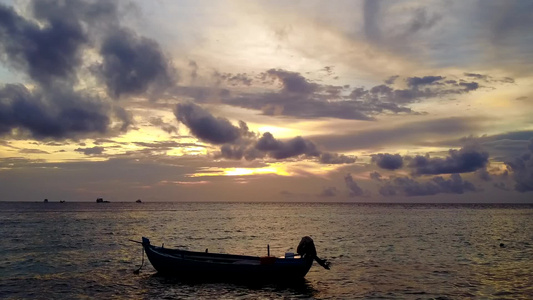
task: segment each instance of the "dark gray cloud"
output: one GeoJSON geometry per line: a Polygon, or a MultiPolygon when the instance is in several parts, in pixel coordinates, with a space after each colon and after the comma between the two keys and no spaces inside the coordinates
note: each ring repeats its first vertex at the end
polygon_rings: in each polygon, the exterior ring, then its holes
{"type": "Polygon", "coordinates": [[[429,155],[425,156],[416,156],[410,160],[408,167],[413,168],[413,174],[420,175],[429,175],[444,174],[459,173],[472,172],[485,167],[488,163],[489,153],[478,150],[476,147],[470,146],[465,146],[459,150],[449,149],[449,156],[442,158],[431,158],[429,155]]]}
{"type": "Polygon", "coordinates": [[[245,73],[239,73],[235,74],[229,73],[224,73],[214,72],[212,77],[216,80],[217,84],[221,84],[223,82],[231,86],[237,86],[241,85],[246,86],[250,86],[253,82],[253,78],[249,75],[245,73]]]}
{"type": "Polygon", "coordinates": [[[342,154],[326,152],[324,152],[320,154],[320,160],[319,158],[320,163],[325,164],[348,164],[353,163],[358,159],[354,156],[349,156],[342,154]]]}
{"type": "Polygon", "coordinates": [[[102,147],[94,146],[96,147],[84,148],[78,148],[73,151],[75,151],[80,152],[86,155],[99,155],[103,153],[105,149],[102,147]]]}
{"type": "Polygon", "coordinates": [[[482,147],[491,154],[491,160],[502,162],[510,160],[522,154],[529,142],[529,140],[533,138],[533,131],[524,130],[524,131],[507,132],[498,134],[477,136],[471,135],[459,138],[460,139],[446,139],[436,142],[428,142],[426,146],[455,147],[460,147],[465,145],[474,144],[480,145],[482,147]]]}
{"type": "Polygon", "coordinates": [[[125,28],[120,27],[116,3],[109,1],[72,1],[44,0],[29,2],[27,15],[21,16],[12,8],[0,3],[0,59],[9,66],[27,75],[34,82],[34,88],[30,91],[21,85],[9,84],[1,88],[0,134],[12,133],[27,134],[38,139],[51,138],[55,139],[74,138],[78,135],[109,133],[117,120],[120,124],[119,130],[126,131],[132,120],[129,113],[123,108],[109,99],[76,87],[78,73],[84,72],[83,51],[99,47],[103,63],[91,69],[105,83],[110,95],[117,97],[124,94],[137,94],[146,92],[150,87],[161,87],[170,82],[172,70],[156,42],[139,36],[125,28]],[[13,130],[19,128],[22,132],[13,130]]]}
{"type": "Polygon", "coordinates": [[[344,177],[345,183],[346,185],[349,190],[349,196],[352,197],[356,197],[363,196],[366,194],[363,190],[357,183],[350,174],[348,174],[344,177]]]}
{"type": "Polygon", "coordinates": [[[509,77],[497,78],[494,77],[486,74],[470,73],[464,73],[464,76],[488,83],[515,83],[514,79],[509,77]]]}
{"type": "Polygon", "coordinates": [[[270,157],[277,159],[283,159],[296,156],[303,155],[314,157],[321,155],[317,149],[316,145],[310,141],[303,138],[299,136],[291,139],[287,141],[283,141],[275,139],[271,133],[265,132],[262,137],[258,139],[257,143],[255,144],[255,148],[261,151],[268,153],[270,157]]]}
{"type": "Polygon", "coordinates": [[[49,152],[38,149],[21,149],[17,152],[24,154],[49,154],[49,152]]]}
{"type": "MultiPolygon", "coordinates": [[[[58,139],[73,137],[80,134],[85,135],[91,133],[103,134],[109,131],[113,117],[120,118],[121,116],[116,114],[114,107],[104,100],[94,96],[80,92],[75,92],[67,88],[58,88],[51,90],[38,90],[30,91],[22,85],[9,84],[0,88],[0,134],[10,133],[12,129],[20,128],[28,132],[33,137],[37,139],[51,138],[58,139]]],[[[129,119],[118,119],[123,125],[131,123],[129,119]]]]}
{"type": "Polygon", "coordinates": [[[404,79],[408,87],[407,89],[396,89],[386,84],[374,86],[369,89],[361,88],[355,88],[350,95],[349,98],[353,100],[363,100],[368,103],[378,102],[384,104],[395,104],[400,108],[412,103],[419,102],[426,99],[442,97],[471,92],[479,88],[479,84],[474,81],[468,81],[461,79],[459,82],[455,80],[444,80],[446,77],[438,76],[426,76],[422,77],[408,77],[404,79]]]}
{"type": "Polygon", "coordinates": [[[486,75],[474,73],[464,73],[465,76],[470,77],[474,77],[472,78],[487,80],[488,76],[486,75]]]}
{"type": "Polygon", "coordinates": [[[255,148],[252,140],[248,140],[243,142],[242,144],[235,144],[233,145],[229,144],[225,144],[220,147],[220,152],[215,154],[215,158],[222,158],[235,160],[239,160],[243,158],[249,161],[252,161],[256,159],[261,159],[266,157],[268,153],[263,151],[261,151],[255,148]]]}
{"type": "Polygon", "coordinates": [[[70,1],[59,3],[55,1],[33,1],[34,14],[38,20],[43,22],[43,26],[28,20],[17,14],[13,8],[0,4],[0,53],[7,63],[16,68],[24,70],[32,79],[44,85],[48,85],[56,79],[70,79],[74,77],[77,66],[81,64],[81,48],[88,42],[88,38],[73,9],[70,1]],[[55,6],[56,13],[48,13],[37,9],[43,7],[44,2],[55,6]]]}
{"type": "Polygon", "coordinates": [[[507,132],[499,134],[491,135],[485,135],[477,137],[475,136],[469,136],[461,138],[460,141],[464,143],[469,142],[481,143],[485,143],[499,141],[503,140],[524,141],[529,141],[533,136],[533,130],[522,130],[524,131],[519,131],[507,132]]]}
{"type": "Polygon", "coordinates": [[[167,123],[162,120],[162,118],[151,118],[149,122],[153,125],[160,128],[169,134],[176,133],[178,133],[177,127],[171,124],[167,123]]]}
{"type": "Polygon", "coordinates": [[[127,29],[121,28],[109,34],[103,42],[100,53],[103,58],[103,63],[96,68],[97,73],[106,85],[109,93],[115,97],[123,95],[132,95],[144,93],[153,85],[162,89],[170,86],[172,82],[171,75],[171,67],[168,60],[164,56],[157,42],[148,38],[142,37],[127,29]]]}
{"type": "Polygon", "coordinates": [[[384,81],[385,84],[390,85],[394,84],[394,83],[399,76],[400,75],[395,75],[390,77],[384,81]]]}
{"type": "Polygon", "coordinates": [[[512,173],[513,178],[515,182],[514,190],[521,192],[529,192],[533,191],[533,139],[531,139],[527,148],[528,152],[527,152],[520,156],[513,159],[514,160],[506,161],[505,163],[512,173]]]}
{"type": "Polygon", "coordinates": [[[259,136],[257,134],[250,132],[245,122],[240,121],[238,127],[234,125],[228,120],[224,118],[217,118],[201,107],[195,104],[188,103],[186,104],[178,104],[175,111],[176,118],[182,123],[187,126],[193,135],[203,141],[213,144],[221,145],[220,152],[215,154],[215,158],[222,158],[238,160],[244,158],[247,160],[251,160],[268,157],[278,160],[302,156],[309,158],[318,158],[319,162],[326,164],[343,164],[355,162],[355,158],[337,153],[321,152],[311,140],[299,136],[286,140],[280,140],[275,138],[270,132],[266,132],[259,136]]]}
{"type": "MultiPolygon", "coordinates": [[[[229,144],[225,144],[220,147],[220,153],[215,155],[215,158],[223,158],[235,160],[239,160],[243,158],[247,150],[246,146],[240,145],[235,146],[229,144]]],[[[255,159],[255,156],[250,159],[255,159]]]]}
{"type": "Polygon", "coordinates": [[[407,78],[407,82],[408,86],[412,87],[417,88],[420,86],[429,85],[435,84],[435,83],[444,79],[446,77],[438,76],[427,76],[423,77],[413,77],[407,78]]]}
{"type": "Polygon", "coordinates": [[[462,82],[458,85],[464,87],[464,91],[467,92],[475,90],[479,88],[479,84],[476,82],[462,82]]]}
{"type": "Polygon", "coordinates": [[[0,51],[4,54],[9,64],[24,71],[35,81],[44,87],[58,80],[75,81],[78,70],[82,63],[82,49],[100,44],[100,53],[103,59],[102,64],[95,67],[95,74],[106,84],[109,94],[115,97],[144,93],[153,85],[162,88],[171,84],[172,68],[155,41],[137,35],[133,32],[118,25],[117,6],[111,1],[76,1],[40,0],[31,2],[31,9],[33,16],[40,24],[26,19],[17,14],[12,8],[0,4],[0,51]],[[103,42],[98,40],[105,36],[103,42]]]}
{"type": "Polygon", "coordinates": [[[436,176],[428,181],[418,181],[410,177],[396,177],[389,180],[379,189],[379,193],[384,196],[393,196],[397,195],[414,196],[425,196],[434,195],[442,193],[458,194],[462,194],[469,191],[477,191],[476,187],[470,182],[462,179],[462,177],[458,174],[452,174],[448,180],[440,176],[436,176]]]}
{"type": "Polygon", "coordinates": [[[238,160],[243,158],[247,160],[253,160],[268,157],[273,159],[280,160],[297,157],[312,158],[318,158],[318,162],[322,164],[350,164],[356,161],[356,157],[335,153],[321,152],[313,142],[300,136],[285,140],[276,139],[270,132],[265,132],[262,136],[254,140],[254,138],[243,140],[236,144],[225,144],[220,147],[220,152],[215,155],[215,158],[237,159],[238,160]]]}
{"type": "Polygon", "coordinates": [[[374,162],[381,168],[391,170],[395,170],[403,167],[403,159],[401,155],[397,154],[381,153],[377,153],[379,154],[372,155],[372,162],[374,162]]]}
{"type": "Polygon", "coordinates": [[[312,83],[309,81],[299,73],[295,72],[292,72],[280,69],[271,69],[266,72],[266,74],[280,81],[282,85],[282,93],[286,93],[291,94],[291,93],[298,94],[311,94],[319,89],[319,85],[315,83],[312,83]]]}
{"type": "MultiPolygon", "coordinates": [[[[281,69],[271,69],[254,77],[254,80],[263,85],[279,85],[279,91],[257,92],[245,92],[239,91],[231,92],[218,86],[224,83],[229,86],[240,85],[248,85],[252,83],[251,75],[245,74],[222,74],[215,71],[214,76],[217,83],[217,88],[194,87],[181,87],[177,92],[192,98],[199,103],[218,101],[228,105],[261,111],[264,115],[279,116],[288,116],[311,119],[318,118],[334,118],[352,120],[375,120],[375,116],[382,114],[422,114],[412,110],[408,105],[428,99],[455,95],[470,92],[481,86],[470,77],[465,77],[470,80],[446,80],[441,76],[408,77],[403,79],[407,83],[408,89],[397,89],[387,84],[378,85],[368,88],[356,87],[351,90],[349,85],[326,85],[313,82],[306,78],[302,74],[281,69]]],[[[391,84],[400,77],[394,76],[385,81],[391,84]]]]}
{"type": "MultiPolygon", "coordinates": [[[[233,96],[221,97],[224,104],[259,110],[266,115],[282,115],[303,118],[320,118],[324,117],[357,120],[374,120],[373,115],[387,112],[396,113],[415,113],[409,108],[386,100],[382,100],[372,96],[369,91],[359,88],[353,91],[351,96],[347,93],[349,86],[342,86],[322,85],[311,82],[299,73],[278,69],[271,69],[259,76],[267,84],[279,82],[282,88],[277,92],[257,93],[251,94],[243,93],[233,96]],[[359,89],[368,96],[364,99],[352,99],[359,89]]],[[[373,93],[383,92],[378,88],[373,88],[373,93]]],[[[392,88],[384,86],[387,90],[392,88]]]]}
{"type": "Polygon", "coordinates": [[[24,72],[33,80],[43,86],[47,86],[58,81],[70,82],[71,84],[77,80],[77,72],[82,63],[82,51],[93,44],[93,32],[104,28],[104,24],[117,24],[117,9],[113,1],[74,1],[40,0],[30,2],[28,8],[34,21],[17,14],[13,8],[0,4],[0,53],[4,61],[16,69],[24,72]]]}
{"type": "Polygon", "coordinates": [[[240,138],[242,129],[231,124],[228,119],[215,117],[201,107],[191,103],[187,103],[185,104],[178,104],[174,112],[176,119],[187,126],[193,135],[203,141],[213,144],[221,144],[234,142],[240,138]]]}

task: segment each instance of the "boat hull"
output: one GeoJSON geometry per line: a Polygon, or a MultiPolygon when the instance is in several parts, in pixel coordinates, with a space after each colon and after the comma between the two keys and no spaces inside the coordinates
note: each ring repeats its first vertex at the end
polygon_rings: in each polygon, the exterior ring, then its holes
{"type": "Polygon", "coordinates": [[[277,281],[298,280],[305,277],[312,265],[313,260],[306,258],[279,258],[269,257],[263,258],[251,256],[247,256],[224,254],[215,254],[169,249],[150,245],[149,241],[143,239],[143,246],[149,260],[155,269],[163,275],[179,277],[187,279],[206,279],[229,280],[264,281],[277,281]]]}

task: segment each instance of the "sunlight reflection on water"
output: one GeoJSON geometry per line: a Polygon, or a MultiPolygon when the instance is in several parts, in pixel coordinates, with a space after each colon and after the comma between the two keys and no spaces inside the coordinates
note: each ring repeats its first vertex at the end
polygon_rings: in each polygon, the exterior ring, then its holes
{"type": "Polygon", "coordinates": [[[0,203],[0,232],[4,241],[0,246],[0,298],[142,298],[247,299],[294,298],[380,298],[430,298],[453,299],[465,297],[527,299],[532,294],[531,279],[533,272],[533,206],[507,206],[312,204],[136,203],[111,203],[107,204],[85,203],[0,203]],[[224,283],[186,283],[155,275],[153,268],[148,262],[138,276],[132,273],[141,263],[141,247],[127,240],[147,236],[156,244],[164,243],[166,247],[180,247],[192,250],[241,254],[265,255],[268,243],[274,256],[293,251],[304,234],[314,237],[319,256],[329,259],[333,264],[332,271],[324,270],[315,264],[302,283],[288,286],[278,285],[252,286],[224,283]]]}

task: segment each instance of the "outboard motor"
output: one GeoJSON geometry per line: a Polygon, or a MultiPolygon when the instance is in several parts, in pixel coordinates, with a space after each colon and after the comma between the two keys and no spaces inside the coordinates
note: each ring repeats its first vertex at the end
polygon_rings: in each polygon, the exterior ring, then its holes
{"type": "Polygon", "coordinates": [[[303,257],[314,259],[317,263],[326,269],[330,270],[330,262],[324,259],[320,259],[317,255],[316,249],[314,243],[314,242],[311,237],[307,236],[306,236],[301,239],[301,240],[297,248],[297,253],[301,255],[303,257]]]}

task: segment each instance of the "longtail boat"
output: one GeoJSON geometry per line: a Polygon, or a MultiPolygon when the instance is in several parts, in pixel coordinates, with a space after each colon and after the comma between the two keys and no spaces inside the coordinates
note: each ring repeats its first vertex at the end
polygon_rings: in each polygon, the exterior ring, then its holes
{"type": "Polygon", "coordinates": [[[151,264],[160,274],[190,279],[217,279],[228,280],[239,279],[251,281],[261,280],[270,281],[303,279],[312,266],[313,261],[316,261],[328,270],[330,263],[317,257],[313,240],[309,237],[302,238],[297,250],[297,254],[287,253],[282,257],[266,256],[262,257],[256,256],[226,254],[202,252],[197,252],[153,246],[148,238],[142,236],[142,245],[151,264]]]}

